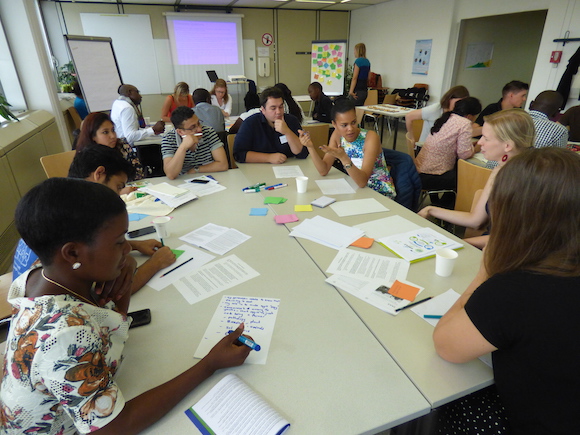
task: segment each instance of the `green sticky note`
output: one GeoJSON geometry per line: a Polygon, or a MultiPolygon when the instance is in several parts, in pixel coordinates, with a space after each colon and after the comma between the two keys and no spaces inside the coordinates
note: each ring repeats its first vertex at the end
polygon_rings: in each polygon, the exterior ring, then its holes
{"type": "Polygon", "coordinates": [[[336,64],[332,63],[331,65],[330,63],[330,68],[333,70],[337,69],[336,68],[336,64]]]}
{"type": "Polygon", "coordinates": [[[264,200],[264,204],[279,204],[283,203],[287,201],[287,199],[282,197],[266,197],[264,200]]]}
{"type": "Polygon", "coordinates": [[[185,251],[184,250],[172,249],[171,250],[174,254],[177,257],[175,258],[179,258],[185,251]]]}
{"type": "Polygon", "coordinates": [[[339,81],[340,80],[342,76],[341,74],[337,74],[336,77],[339,81]]]}
{"type": "Polygon", "coordinates": [[[323,47],[321,46],[320,46],[317,48],[318,52],[322,52],[323,51],[323,47]]]}

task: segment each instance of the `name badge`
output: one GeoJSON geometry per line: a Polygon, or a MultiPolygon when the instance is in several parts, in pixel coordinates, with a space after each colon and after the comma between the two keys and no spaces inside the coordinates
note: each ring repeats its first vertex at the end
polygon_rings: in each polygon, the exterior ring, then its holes
{"type": "Polygon", "coordinates": [[[286,135],[283,135],[279,137],[281,144],[289,143],[288,142],[286,135]]]}

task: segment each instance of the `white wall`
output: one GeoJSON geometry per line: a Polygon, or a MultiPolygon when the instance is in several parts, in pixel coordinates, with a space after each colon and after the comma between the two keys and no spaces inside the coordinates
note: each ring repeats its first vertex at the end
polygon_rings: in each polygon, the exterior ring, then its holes
{"type": "MultiPolygon", "coordinates": [[[[350,46],[363,41],[367,46],[367,56],[371,62],[373,71],[382,74],[384,86],[395,87],[408,87],[417,82],[429,83],[432,102],[438,100],[443,92],[450,87],[460,24],[462,19],[546,9],[548,12],[529,93],[532,98],[543,90],[556,88],[569,59],[580,46],[578,42],[568,43],[564,48],[561,43],[553,43],[553,39],[563,37],[567,29],[574,38],[580,36],[580,0],[423,0],[393,0],[379,5],[352,11],[351,17],[350,46]],[[414,46],[417,39],[433,39],[431,66],[428,76],[412,75],[411,69],[414,46]],[[555,69],[549,62],[551,50],[562,50],[564,61],[555,69]]],[[[569,105],[578,105],[578,94],[580,90],[580,78],[578,73],[573,83],[569,105]]]]}

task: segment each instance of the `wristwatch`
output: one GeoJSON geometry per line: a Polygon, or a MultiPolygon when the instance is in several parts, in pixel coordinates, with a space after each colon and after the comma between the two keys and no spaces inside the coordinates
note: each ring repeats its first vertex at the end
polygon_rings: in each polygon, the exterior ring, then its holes
{"type": "Polygon", "coordinates": [[[353,165],[352,162],[352,161],[348,164],[344,165],[344,167],[346,170],[351,169],[353,165]]]}
{"type": "Polygon", "coordinates": [[[195,173],[199,173],[199,170],[197,166],[193,168],[195,172],[195,173]]]}

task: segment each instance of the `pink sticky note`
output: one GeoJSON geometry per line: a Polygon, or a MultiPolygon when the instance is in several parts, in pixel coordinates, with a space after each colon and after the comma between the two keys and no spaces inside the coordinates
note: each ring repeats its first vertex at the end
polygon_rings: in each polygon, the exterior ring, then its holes
{"type": "Polygon", "coordinates": [[[278,215],[274,217],[276,223],[281,224],[282,224],[299,221],[299,219],[296,214],[290,214],[286,215],[278,215]]]}
{"type": "Polygon", "coordinates": [[[341,58],[343,53],[339,51],[338,54],[339,58],[340,56],[341,58]]]}

